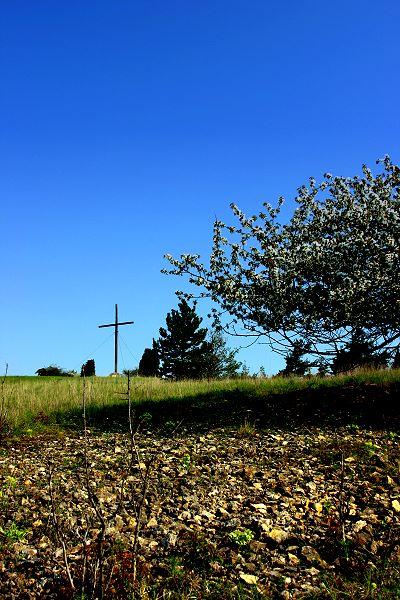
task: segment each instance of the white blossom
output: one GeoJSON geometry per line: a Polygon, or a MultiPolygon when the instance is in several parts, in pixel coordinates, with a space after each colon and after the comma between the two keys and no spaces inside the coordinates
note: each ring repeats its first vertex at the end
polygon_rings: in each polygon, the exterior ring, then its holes
{"type": "Polygon", "coordinates": [[[176,275],[189,275],[192,283],[206,289],[207,294],[219,305],[219,319],[228,313],[248,334],[273,336],[279,345],[288,338],[302,337],[315,345],[323,345],[335,348],[338,341],[344,339],[357,329],[367,330],[371,338],[383,346],[391,344],[400,337],[400,216],[399,205],[400,169],[386,157],[382,161],[384,169],[374,177],[369,169],[363,165],[363,177],[336,177],[327,172],[319,185],[312,177],[309,188],[300,186],[296,199],[297,206],[290,221],[283,225],[278,219],[283,200],[279,199],[277,209],[265,202],[259,215],[248,218],[236,205],[230,206],[239,225],[226,225],[220,221],[214,223],[213,245],[208,268],[200,263],[197,255],[182,255],[179,260],[166,256],[176,275]]]}

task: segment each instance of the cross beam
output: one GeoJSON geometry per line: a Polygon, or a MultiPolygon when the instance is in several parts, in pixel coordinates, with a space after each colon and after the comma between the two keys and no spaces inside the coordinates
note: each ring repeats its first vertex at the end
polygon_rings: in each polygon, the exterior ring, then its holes
{"type": "Polygon", "coordinates": [[[133,321],[125,322],[118,322],[118,306],[119,305],[115,304],[115,321],[114,323],[97,326],[100,328],[109,327],[114,327],[115,329],[115,335],[114,333],[115,341],[115,374],[118,374],[118,326],[125,325],[133,324],[134,322],[133,321]]]}

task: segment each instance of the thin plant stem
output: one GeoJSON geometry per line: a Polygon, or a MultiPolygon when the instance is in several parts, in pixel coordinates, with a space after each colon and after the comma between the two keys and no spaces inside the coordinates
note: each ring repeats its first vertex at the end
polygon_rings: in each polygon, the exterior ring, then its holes
{"type": "Polygon", "coordinates": [[[66,572],[71,588],[73,592],[76,590],[70,570],[64,534],[61,528],[57,517],[55,503],[53,487],[53,478],[52,480],[53,470],[52,465],[53,464],[49,463],[48,472],[48,481],[50,498],[51,512],[51,516],[56,536],[62,548],[64,564],[66,572]]]}

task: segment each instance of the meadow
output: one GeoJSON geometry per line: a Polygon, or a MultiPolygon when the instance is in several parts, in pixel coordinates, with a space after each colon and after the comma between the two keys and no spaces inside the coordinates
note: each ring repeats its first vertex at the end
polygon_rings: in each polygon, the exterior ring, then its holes
{"type": "MultiPolygon", "coordinates": [[[[366,370],[334,377],[286,378],[282,377],[266,378],[246,378],[240,379],[167,381],[156,378],[132,377],[129,382],[130,389],[129,394],[134,408],[141,412],[153,409],[158,413],[168,417],[168,413],[186,409],[197,404],[206,409],[233,398],[256,404],[259,409],[266,408],[273,398],[280,398],[297,392],[310,393],[316,396],[332,395],[332,391],[351,387],[374,386],[381,390],[398,384],[400,377],[400,370],[386,370],[370,371],[366,370]]],[[[0,388],[0,415],[12,431],[21,433],[40,429],[44,425],[81,424],[83,395],[84,395],[88,414],[94,416],[118,414],[126,406],[128,393],[128,377],[93,377],[84,379],[79,377],[18,377],[10,376],[2,378],[0,388]]]]}

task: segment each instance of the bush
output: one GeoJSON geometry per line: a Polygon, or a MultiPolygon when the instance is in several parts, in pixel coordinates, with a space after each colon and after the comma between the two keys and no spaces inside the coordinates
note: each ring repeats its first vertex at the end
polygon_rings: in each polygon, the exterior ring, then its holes
{"type": "Polygon", "coordinates": [[[89,359],[86,363],[82,365],[81,370],[81,377],[85,377],[94,376],[95,374],[95,363],[94,359],[89,359]]]}
{"type": "Polygon", "coordinates": [[[35,374],[39,376],[59,376],[70,377],[74,376],[74,372],[69,371],[65,371],[65,370],[55,365],[49,365],[51,366],[41,368],[36,371],[35,374]]]}

